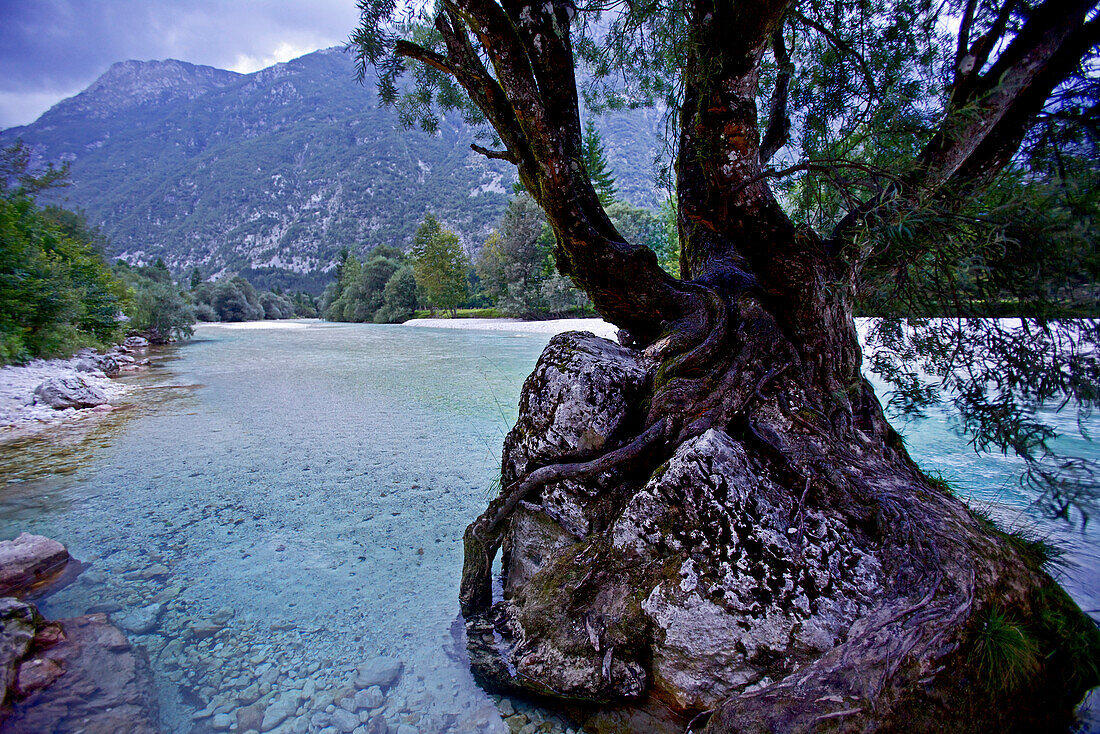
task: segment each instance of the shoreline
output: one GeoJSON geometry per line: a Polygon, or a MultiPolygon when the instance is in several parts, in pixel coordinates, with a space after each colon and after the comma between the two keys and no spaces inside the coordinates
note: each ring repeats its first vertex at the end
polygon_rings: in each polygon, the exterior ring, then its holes
{"type": "Polygon", "coordinates": [[[598,336],[615,341],[618,327],[599,318],[576,318],[529,321],[507,318],[422,318],[405,321],[400,325],[410,327],[532,333],[553,335],[569,331],[589,331],[598,336]]]}
{"type": "Polygon", "coordinates": [[[118,408],[120,399],[136,390],[135,386],[119,382],[117,377],[144,369],[148,366],[147,343],[143,338],[139,342],[131,338],[122,344],[116,345],[101,353],[91,349],[84,349],[67,359],[36,359],[23,365],[8,365],[0,368],[0,444],[32,436],[41,431],[90,416],[107,414],[118,408]],[[107,399],[104,403],[90,407],[79,408],[75,407],[53,408],[34,393],[46,380],[57,379],[78,379],[107,399]],[[103,370],[104,365],[112,372],[112,377],[103,370]]]}

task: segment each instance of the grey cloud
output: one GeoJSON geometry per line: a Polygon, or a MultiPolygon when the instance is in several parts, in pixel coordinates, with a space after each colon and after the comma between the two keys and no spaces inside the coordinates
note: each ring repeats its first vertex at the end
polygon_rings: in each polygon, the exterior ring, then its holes
{"type": "Polygon", "coordinates": [[[263,0],[0,0],[0,128],[32,121],[25,118],[32,107],[42,106],[47,98],[55,102],[89,84],[117,60],[173,58],[230,69],[242,57],[268,59],[279,45],[306,51],[343,43],[358,19],[354,0],[313,0],[297,2],[263,0]]]}

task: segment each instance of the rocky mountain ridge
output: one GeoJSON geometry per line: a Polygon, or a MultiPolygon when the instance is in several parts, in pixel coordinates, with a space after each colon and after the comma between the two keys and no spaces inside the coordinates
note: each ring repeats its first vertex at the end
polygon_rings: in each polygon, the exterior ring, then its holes
{"type": "MultiPolygon", "coordinates": [[[[112,255],[140,264],[160,257],[178,274],[198,266],[205,277],[241,272],[260,285],[319,290],[342,247],[364,252],[380,244],[406,246],[427,210],[458,232],[467,250],[476,250],[500,217],[516,176],[508,165],[484,159],[469,148],[476,131],[460,119],[445,117],[437,135],[402,128],[395,111],[378,107],[372,83],[356,84],[351,56],[334,47],[246,75],[172,60],[118,62],[86,90],[54,106],[33,124],[0,132],[2,146],[21,138],[41,161],[69,160],[72,185],[52,194],[54,202],[83,210],[112,240],[112,255]]],[[[622,196],[641,206],[658,204],[649,171],[656,139],[656,114],[630,111],[600,121],[622,196]]]]}

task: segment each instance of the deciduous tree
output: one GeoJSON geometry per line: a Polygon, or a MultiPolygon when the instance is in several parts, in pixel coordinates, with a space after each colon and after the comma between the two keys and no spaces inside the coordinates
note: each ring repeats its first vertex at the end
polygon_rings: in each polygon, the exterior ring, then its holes
{"type": "Polygon", "coordinates": [[[444,228],[431,213],[427,213],[423,222],[416,232],[410,254],[416,281],[423,292],[427,303],[433,308],[449,310],[454,314],[459,306],[466,300],[468,293],[467,273],[469,262],[455,233],[444,228]]]}

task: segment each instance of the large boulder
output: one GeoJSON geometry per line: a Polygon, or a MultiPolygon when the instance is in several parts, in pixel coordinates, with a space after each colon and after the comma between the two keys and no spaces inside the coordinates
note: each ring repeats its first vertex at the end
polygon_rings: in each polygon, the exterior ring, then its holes
{"type": "Polygon", "coordinates": [[[36,644],[31,656],[21,662],[18,672],[18,696],[10,701],[10,716],[0,721],[0,734],[23,732],[65,732],[74,731],[131,734],[151,734],[157,730],[155,690],[147,659],[141,648],[133,648],[122,633],[110,623],[102,613],[57,622],[60,632],[51,636],[49,646],[36,644]]]}
{"type": "Polygon", "coordinates": [[[19,596],[24,594],[54,580],[64,572],[72,560],[71,556],[62,544],[54,540],[41,536],[23,533],[13,540],[0,541],[0,596],[19,596]]]}
{"type": "Polygon", "coordinates": [[[37,387],[34,392],[37,402],[42,402],[55,409],[76,408],[88,408],[108,403],[108,399],[101,391],[82,377],[75,375],[53,377],[46,380],[37,387]]]}

